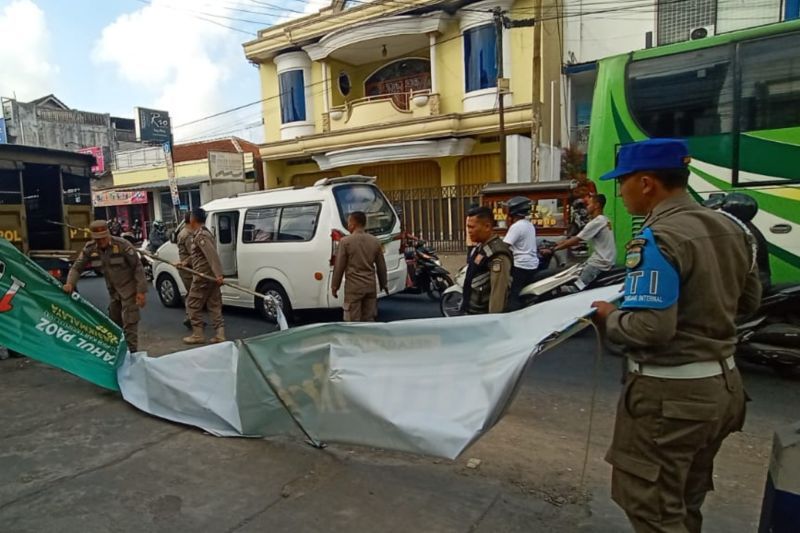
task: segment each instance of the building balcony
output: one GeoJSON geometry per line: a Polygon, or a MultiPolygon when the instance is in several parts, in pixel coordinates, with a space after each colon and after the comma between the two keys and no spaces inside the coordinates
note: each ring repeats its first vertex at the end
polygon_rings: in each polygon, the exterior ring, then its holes
{"type": "Polygon", "coordinates": [[[439,95],[426,90],[406,93],[388,94],[367,97],[349,102],[344,105],[331,108],[323,117],[323,132],[336,132],[350,128],[359,128],[369,126],[400,122],[408,120],[440,115],[439,95]]]}

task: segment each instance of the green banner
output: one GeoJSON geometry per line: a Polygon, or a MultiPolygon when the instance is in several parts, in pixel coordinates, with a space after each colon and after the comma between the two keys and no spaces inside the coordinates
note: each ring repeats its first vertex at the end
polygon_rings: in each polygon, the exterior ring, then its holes
{"type": "Polygon", "coordinates": [[[122,362],[127,352],[127,346],[120,328],[78,294],[68,295],[62,291],[61,284],[6,240],[0,237],[0,345],[42,362],[55,366],[98,385],[113,390],[119,390],[117,379],[117,368],[122,362]]]}

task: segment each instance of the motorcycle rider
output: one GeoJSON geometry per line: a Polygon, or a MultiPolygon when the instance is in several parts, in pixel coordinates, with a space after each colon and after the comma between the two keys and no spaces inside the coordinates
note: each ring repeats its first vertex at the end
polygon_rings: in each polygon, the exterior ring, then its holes
{"type": "Polygon", "coordinates": [[[108,224],[108,229],[111,236],[116,237],[120,237],[123,231],[122,224],[119,219],[115,215],[108,224]]]}
{"type": "Polygon", "coordinates": [[[522,196],[516,196],[506,202],[506,208],[508,231],[503,241],[510,246],[513,253],[512,282],[508,301],[508,311],[520,310],[523,306],[519,296],[522,289],[533,282],[539,266],[539,262],[536,235],[536,228],[528,218],[531,214],[532,204],[531,200],[522,196]]]}
{"type": "Polygon", "coordinates": [[[149,236],[148,251],[155,254],[161,246],[168,241],[165,223],[159,220],[153,222],[151,233],[149,236]]]}
{"type": "Polygon", "coordinates": [[[466,275],[463,288],[462,312],[469,314],[503,313],[506,307],[513,263],[512,251],[507,244],[494,233],[495,220],[492,211],[489,207],[484,206],[471,209],[468,213],[467,228],[471,240],[476,244],[469,256],[466,275]]]}
{"type": "Polygon", "coordinates": [[[579,289],[583,289],[598,277],[601,273],[612,269],[616,260],[616,244],[609,219],[603,214],[606,203],[606,197],[601,194],[589,197],[588,208],[591,219],[576,236],[564,240],[552,250],[556,251],[570,248],[585,242],[590,242],[594,251],[587,261],[576,284],[579,289]]]}

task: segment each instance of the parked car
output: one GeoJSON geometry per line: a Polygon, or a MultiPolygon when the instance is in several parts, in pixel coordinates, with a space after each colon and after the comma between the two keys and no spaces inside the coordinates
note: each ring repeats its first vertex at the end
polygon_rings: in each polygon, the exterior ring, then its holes
{"type": "MultiPolygon", "coordinates": [[[[305,188],[287,188],[239,194],[229,198],[215,200],[203,206],[209,214],[207,226],[215,234],[226,280],[274,298],[279,302],[285,315],[290,318],[294,310],[340,308],[344,299],[332,297],[330,286],[338,243],[347,233],[347,216],[356,210],[367,213],[367,230],[382,241],[387,265],[389,294],[395,294],[405,289],[406,265],[401,246],[401,234],[399,218],[373,178],[361,176],[321,179],[314,186],[305,188]]],[[[177,245],[172,240],[159,248],[158,255],[170,263],[159,262],[154,268],[154,285],[163,304],[169,307],[179,306],[186,292],[176,268],[170,264],[178,261],[177,245]]],[[[256,309],[268,320],[275,320],[274,311],[260,299],[223,285],[222,290],[223,304],[256,309]]]]}

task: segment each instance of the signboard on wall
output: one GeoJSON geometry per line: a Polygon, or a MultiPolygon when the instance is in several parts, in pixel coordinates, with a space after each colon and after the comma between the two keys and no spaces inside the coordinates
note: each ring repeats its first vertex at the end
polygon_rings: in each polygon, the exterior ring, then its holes
{"type": "Polygon", "coordinates": [[[242,153],[229,152],[209,151],[208,153],[209,175],[212,182],[237,180],[242,182],[245,178],[244,157],[242,153]]]}
{"type": "Polygon", "coordinates": [[[90,146],[92,147],[87,147],[76,150],[79,153],[91,155],[95,157],[96,163],[95,165],[91,167],[91,171],[96,174],[102,174],[105,170],[105,160],[103,150],[103,148],[98,146],[90,146]]]}
{"type": "Polygon", "coordinates": [[[8,143],[7,136],[5,120],[4,118],[0,118],[0,144],[6,144],[8,143]]]}
{"type": "Polygon", "coordinates": [[[144,204],[147,203],[147,191],[99,191],[94,193],[92,202],[94,207],[104,207],[126,205],[144,204]]]}
{"type": "Polygon", "coordinates": [[[136,134],[138,139],[143,142],[165,143],[171,141],[171,121],[168,112],[159,110],[137,107],[135,110],[135,120],[136,134]]]}
{"type": "Polygon", "coordinates": [[[180,201],[172,153],[170,142],[165,142],[163,145],[167,170],[169,186],[173,205],[175,206],[179,205],[180,201]]]}

